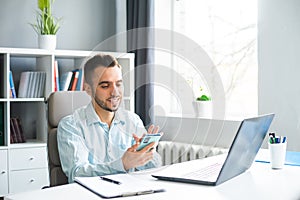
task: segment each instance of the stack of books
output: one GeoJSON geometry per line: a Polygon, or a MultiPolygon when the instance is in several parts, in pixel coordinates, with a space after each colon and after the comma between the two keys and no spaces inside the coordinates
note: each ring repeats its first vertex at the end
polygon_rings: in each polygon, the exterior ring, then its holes
{"type": "Polygon", "coordinates": [[[13,143],[22,143],[26,142],[23,130],[20,119],[16,117],[12,117],[10,120],[10,141],[11,145],[13,143]]]}
{"type": "Polygon", "coordinates": [[[59,74],[58,63],[59,62],[55,61],[54,66],[54,91],[78,91],[82,90],[83,84],[83,73],[82,69],[77,69],[63,73],[61,76],[59,74]]]}
{"type": "Polygon", "coordinates": [[[60,91],[73,91],[78,90],[78,91],[82,90],[82,70],[77,69],[75,70],[64,73],[61,77],[60,82],[60,87],[58,87],[60,91]]]}
{"type": "Polygon", "coordinates": [[[36,72],[28,71],[26,72],[22,72],[21,75],[20,80],[18,93],[18,97],[23,98],[37,98],[44,97],[44,93],[46,77],[46,72],[36,72]]]}

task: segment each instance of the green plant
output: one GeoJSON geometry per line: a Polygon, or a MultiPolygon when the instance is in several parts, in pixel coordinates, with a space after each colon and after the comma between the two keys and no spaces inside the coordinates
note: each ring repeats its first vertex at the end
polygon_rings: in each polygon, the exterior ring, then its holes
{"type": "Polygon", "coordinates": [[[202,93],[198,98],[197,96],[196,101],[210,101],[211,99],[211,97],[209,95],[205,94],[204,95],[203,89],[204,88],[200,87],[200,92],[202,93]]]}
{"type": "Polygon", "coordinates": [[[201,96],[196,98],[197,101],[210,101],[211,99],[212,98],[206,95],[201,95],[201,96]]]}
{"type": "Polygon", "coordinates": [[[38,0],[38,6],[39,10],[37,11],[36,24],[31,24],[31,25],[38,34],[45,35],[55,35],[59,29],[60,28],[60,24],[59,23],[60,19],[58,19],[53,16],[52,15],[52,3],[54,3],[54,0],[38,0]]]}

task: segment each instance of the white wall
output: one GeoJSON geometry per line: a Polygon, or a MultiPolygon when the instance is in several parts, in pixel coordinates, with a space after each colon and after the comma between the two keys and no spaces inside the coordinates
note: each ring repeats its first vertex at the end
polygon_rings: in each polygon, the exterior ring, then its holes
{"type": "Polygon", "coordinates": [[[276,131],[280,135],[286,135],[288,138],[288,149],[300,151],[300,63],[300,0],[258,0],[259,13],[258,16],[258,50],[259,72],[259,113],[265,113],[274,112],[276,115],[270,130],[276,131]]]}
{"type": "MultiPolygon", "coordinates": [[[[91,50],[100,42],[113,35],[116,33],[116,15],[115,0],[55,0],[53,7],[53,12],[56,17],[63,17],[62,25],[57,35],[57,49],[91,50]]],[[[37,0],[0,0],[0,47],[13,47],[38,48],[37,35],[33,29],[29,24],[35,22],[36,11],[37,7],[37,0]]]]}
{"type": "Polygon", "coordinates": [[[164,134],[161,140],[186,143],[191,144],[199,144],[214,147],[220,147],[229,148],[232,143],[234,138],[241,123],[241,121],[233,120],[213,120],[201,118],[177,117],[155,116],[155,124],[159,126],[161,130],[164,134]]]}

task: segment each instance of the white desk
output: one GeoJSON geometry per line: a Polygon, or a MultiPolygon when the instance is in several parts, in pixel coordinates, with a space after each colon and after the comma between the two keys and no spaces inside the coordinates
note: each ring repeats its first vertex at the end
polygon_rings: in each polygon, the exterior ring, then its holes
{"type": "MultiPolygon", "coordinates": [[[[230,200],[241,199],[258,200],[263,199],[274,199],[279,200],[300,199],[300,167],[292,166],[284,166],[284,168],[280,170],[272,170],[270,164],[254,162],[251,168],[246,172],[218,186],[206,186],[182,183],[162,181],[157,180],[151,177],[150,173],[136,174],[136,176],[152,181],[156,184],[161,184],[166,190],[166,192],[133,197],[119,198],[117,199],[147,199],[152,200],[165,199],[185,199],[188,197],[192,199],[226,199],[230,200]]],[[[27,192],[8,196],[3,199],[8,200],[51,200],[63,200],[67,199],[72,200],[98,200],[102,198],[74,183],[42,190],[27,192]]]]}

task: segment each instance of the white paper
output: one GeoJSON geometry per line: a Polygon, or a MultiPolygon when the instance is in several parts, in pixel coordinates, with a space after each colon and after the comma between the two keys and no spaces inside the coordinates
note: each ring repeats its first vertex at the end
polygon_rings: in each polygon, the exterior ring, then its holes
{"type": "Polygon", "coordinates": [[[120,184],[118,184],[103,180],[99,176],[93,177],[76,177],[75,182],[79,183],[88,189],[99,195],[107,198],[111,197],[128,196],[146,194],[157,192],[164,190],[154,181],[147,181],[142,179],[137,176],[135,176],[128,174],[117,174],[113,175],[103,176],[112,180],[120,182],[120,184]]]}

